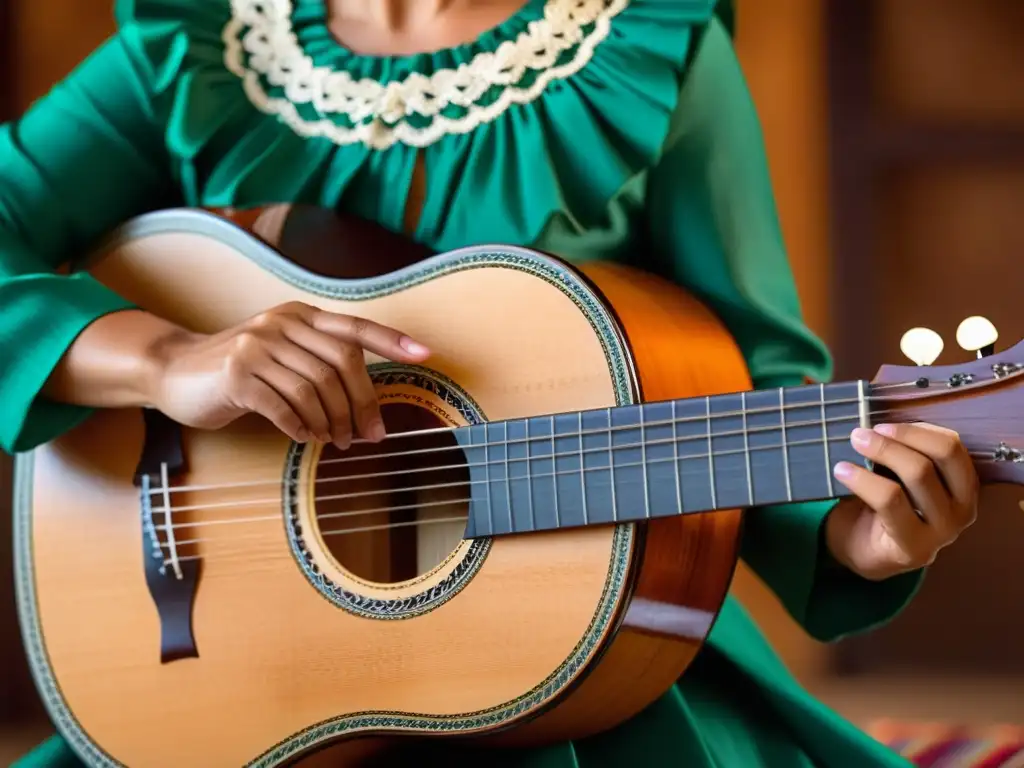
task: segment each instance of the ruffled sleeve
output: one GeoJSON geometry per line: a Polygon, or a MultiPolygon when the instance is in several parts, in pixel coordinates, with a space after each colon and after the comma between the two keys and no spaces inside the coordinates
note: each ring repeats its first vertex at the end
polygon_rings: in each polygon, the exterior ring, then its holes
{"type": "Polygon", "coordinates": [[[0,402],[0,447],[7,452],[29,449],[64,432],[89,413],[87,409],[49,401],[39,394],[55,366],[80,332],[100,316],[129,307],[127,302],[83,272],[69,276],[54,273],[56,267],[84,256],[96,240],[131,216],[176,201],[175,186],[165,151],[162,128],[150,106],[151,86],[118,37],[104,44],[76,70],[18,120],[0,127],[0,402]]]}
{"type": "MultiPolygon", "coordinates": [[[[649,229],[654,246],[655,269],[695,292],[721,317],[742,350],[756,388],[796,386],[808,379],[823,381],[831,377],[831,360],[825,347],[804,325],[792,274],[782,242],[759,124],[728,34],[717,19],[707,27],[683,87],[663,155],[649,175],[647,194],[649,229]]],[[[912,597],[923,575],[918,572],[880,582],[867,581],[834,562],[822,541],[823,524],[834,502],[783,505],[752,510],[747,516],[741,556],[776,593],[792,616],[815,638],[826,641],[869,628],[894,617],[912,597]]]]}

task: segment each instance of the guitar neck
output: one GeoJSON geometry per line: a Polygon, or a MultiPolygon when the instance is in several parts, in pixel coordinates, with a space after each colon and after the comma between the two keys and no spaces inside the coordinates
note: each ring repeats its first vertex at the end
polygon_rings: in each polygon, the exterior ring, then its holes
{"type": "Polygon", "coordinates": [[[832,475],[836,462],[865,463],[848,442],[851,430],[870,423],[869,384],[858,381],[766,390],[618,407],[482,424],[458,429],[456,435],[468,458],[472,490],[466,538],[642,521],[654,518],[725,509],[835,498],[850,494],[832,475]]]}

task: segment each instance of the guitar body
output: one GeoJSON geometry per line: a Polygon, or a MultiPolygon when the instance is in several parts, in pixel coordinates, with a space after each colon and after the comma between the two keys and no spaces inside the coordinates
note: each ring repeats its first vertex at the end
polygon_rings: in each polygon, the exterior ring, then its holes
{"type": "MultiPolygon", "coordinates": [[[[262,419],[243,419],[218,432],[180,430],[181,461],[167,478],[173,493],[175,562],[155,576],[150,525],[161,527],[160,489],[140,487],[135,474],[144,455],[174,455],[156,421],[131,410],[98,412],[70,433],[17,459],[16,574],[22,626],[36,682],[57,726],[89,765],[184,766],[276,765],[300,761],[352,766],[407,737],[483,739],[508,748],[583,737],[622,723],[664,693],[693,661],[725,597],[736,564],[741,512],[670,516],[641,523],[462,541],[455,481],[401,494],[389,445],[358,446],[362,462],[346,462],[316,445],[296,446],[262,419]],[[405,507],[405,527],[395,526],[394,511],[360,519],[360,510],[405,507]],[[359,492],[313,499],[334,481],[359,492]]],[[[87,266],[97,278],[140,306],[197,331],[216,332],[284,302],[297,301],[382,322],[425,342],[435,353],[422,368],[369,359],[390,432],[750,389],[741,354],[718,321],[694,299],[665,282],[616,265],[594,264],[580,272],[529,250],[494,246],[429,256],[403,241],[318,212],[281,207],[229,216],[195,211],[162,212],[131,222],[87,266]]],[[[434,469],[459,477],[450,450],[434,469]]]]}

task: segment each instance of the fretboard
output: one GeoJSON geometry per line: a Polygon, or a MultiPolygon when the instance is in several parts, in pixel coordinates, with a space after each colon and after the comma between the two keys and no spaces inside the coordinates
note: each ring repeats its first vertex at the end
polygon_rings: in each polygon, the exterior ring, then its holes
{"type": "Polygon", "coordinates": [[[865,464],[849,443],[851,430],[868,422],[868,384],[861,381],[747,392],[486,423],[455,431],[468,459],[472,492],[466,538],[640,521],[661,517],[725,509],[834,498],[850,494],[831,473],[839,460],[865,464]]]}

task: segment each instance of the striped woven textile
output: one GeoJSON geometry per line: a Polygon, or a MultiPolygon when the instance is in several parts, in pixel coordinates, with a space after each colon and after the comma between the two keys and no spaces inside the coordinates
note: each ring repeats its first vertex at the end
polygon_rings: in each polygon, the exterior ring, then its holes
{"type": "Polygon", "coordinates": [[[918,768],[1024,768],[1024,726],[963,727],[942,723],[908,723],[892,721],[878,721],[866,729],[873,737],[903,755],[918,768]]]}

